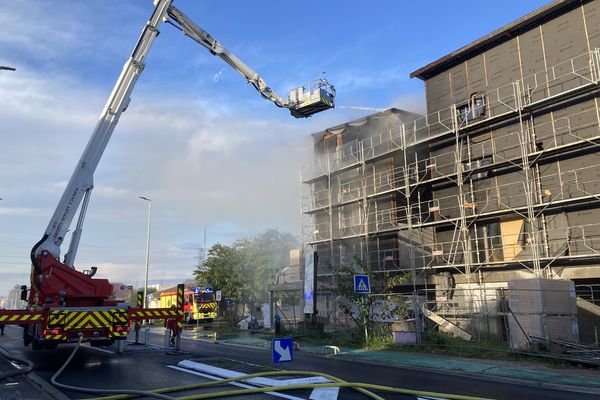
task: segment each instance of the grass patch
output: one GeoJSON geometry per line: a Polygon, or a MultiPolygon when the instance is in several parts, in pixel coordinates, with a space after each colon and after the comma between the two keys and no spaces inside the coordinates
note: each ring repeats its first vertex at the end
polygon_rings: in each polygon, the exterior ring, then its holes
{"type": "Polygon", "coordinates": [[[540,354],[523,352],[515,352],[510,349],[507,343],[498,340],[488,339],[481,339],[477,341],[468,341],[443,333],[432,331],[423,335],[422,345],[417,346],[390,344],[384,348],[388,350],[419,352],[430,354],[436,354],[470,358],[490,359],[512,361],[523,361],[539,363],[554,368],[572,368],[575,366],[568,361],[550,357],[544,357],[544,354],[540,354]]]}
{"type": "Polygon", "coordinates": [[[391,344],[386,347],[391,350],[414,351],[435,354],[439,354],[473,358],[500,359],[514,359],[514,355],[511,355],[510,350],[506,344],[500,341],[488,339],[482,339],[478,341],[468,341],[446,334],[432,331],[423,335],[421,346],[412,346],[391,344]]]}
{"type": "Polygon", "coordinates": [[[256,333],[252,336],[267,340],[271,340],[275,338],[287,337],[291,337],[293,340],[301,345],[314,345],[321,346],[330,345],[355,348],[364,348],[364,338],[362,333],[356,332],[320,332],[309,334],[295,330],[285,329],[287,330],[282,330],[280,334],[275,334],[271,332],[266,332],[256,333]]]}

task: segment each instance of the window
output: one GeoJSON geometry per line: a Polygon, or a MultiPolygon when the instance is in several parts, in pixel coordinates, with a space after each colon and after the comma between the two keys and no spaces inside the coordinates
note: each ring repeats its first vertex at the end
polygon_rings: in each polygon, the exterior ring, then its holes
{"type": "Polygon", "coordinates": [[[485,115],[485,101],[483,95],[478,96],[472,95],[468,103],[457,107],[459,123],[467,122],[481,117],[485,115]]]}
{"type": "MultiPolygon", "coordinates": [[[[491,156],[487,156],[482,158],[475,160],[471,162],[463,162],[463,171],[468,171],[472,170],[489,165],[491,165],[492,161],[491,156]]],[[[475,181],[487,178],[489,174],[489,171],[482,172],[476,173],[470,175],[471,181],[475,181]]]]}

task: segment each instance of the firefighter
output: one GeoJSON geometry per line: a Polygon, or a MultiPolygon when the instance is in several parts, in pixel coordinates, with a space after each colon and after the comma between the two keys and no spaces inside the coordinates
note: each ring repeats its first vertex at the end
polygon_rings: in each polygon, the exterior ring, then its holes
{"type": "Polygon", "coordinates": [[[276,334],[280,334],[281,330],[281,318],[278,312],[276,312],[275,315],[274,319],[275,327],[275,332],[276,334]]]}
{"type": "MultiPolygon", "coordinates": [[[[167,330],[168,328],[171,332],[170,343],[171,346],[175,346],[176,339],[178,334],[178,330],[177,319],[175,318],[170,318],[172,319],[167,319],[166,324],[167,330]]],[[[174,305],[170,307],[174,309],[177,307],[174,305]]]]}

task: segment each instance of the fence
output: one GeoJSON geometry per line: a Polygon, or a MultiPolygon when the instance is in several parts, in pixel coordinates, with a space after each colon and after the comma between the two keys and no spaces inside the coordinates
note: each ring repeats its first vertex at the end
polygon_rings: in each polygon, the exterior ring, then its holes
{"type": "MultiPolygon", "coordinates": [[[[421,326],[423,331],[439,330],[452,334],[468,333],[476,340],[489,338],[506,341],[523,335],[524,330],[530,332],[532,321],[542,324],[542,328],[552,333],[561,334],[557,329],[568,330],[571,335],[577,323],[573,295],[600,307],[600,284],[575,285],[575,291],[547,287],[543,290],[525,289],[510,289],[511,297],[520,299],[522,303],[527,300],[539,308],[539,312],[522,313],[525,308],[516,306],[512,309],[509,305],[509,292],[506,285],[465,285],[461,284],[454,287],[440,285],[436,288],[418,289],[415,294],[370,294],[369,311],[371,325],[376,326],[380,333],[390,331],[391,323],[408,318],[419,318],[417,326],[421,326]],[[567,307],[561,299],[569,297],[573,300],[573,308],[567,307]],[[564,326],[557,326],[557,322],[569,322],[564,326]],[[424,317],[426,312],[430,317],[424,317]],[[380,327],[387,326],[387,330],[380,327]]],[[[349,330],[357,327],[355,320],[361,316],[357,306],[346,300],[338,299],[339,306],[344,304],[352,316],[345,315],[339,307],[334,321],[336,330],[349,330]]],[[[594,343],[595,332],[600,331],[600,315],[595,315],[592,320],[577,324],[579,333],[572,335],[572,340],[594,343]]],[[[563,282],[549,281],[550,283],[563,282]]]]}

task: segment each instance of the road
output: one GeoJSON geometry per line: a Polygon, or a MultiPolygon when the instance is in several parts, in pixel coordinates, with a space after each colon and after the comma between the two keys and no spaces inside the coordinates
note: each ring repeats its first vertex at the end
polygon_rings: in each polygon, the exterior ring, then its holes
{"type": "MultiPolygon", "coordinates": [[[[185,338],[180,345],[185,354],[171,354],[163,348],[127,345],[123,354],[117,354],[111,351],[82,347],[70,366],[58,380],[62,383],[79,386],[101,388],[124,388],[147,389],[201,382],[205,379],[165,367],[186,359],[193,359],[199,361],[224,358],[244,363],[259,364],[272,367],[271,352],[263,349],[214,344],[185,338]]],[[[596,399],[597,395],[568,392],[551,389],[454,375],[439,371],[414,370],[395,366],[368,364],[336,358],[296,352],[292,363],[285,364],[285,369],[316,371],[327,373],[348,381],[361,382],[419,390],[460,394],[499,399],[557,400],[570,399],[596,399]]],[[[31,359],[36,364],[36,373],[46,381],[60,368],[72,350],[73,346],[63,346],[56,350],[35,352],[22,346],[20,339],[20,327],[6,327],[7,335],[0,338],[0,345],[12,353],[31,359]]],[[[364,396],[349,389],[342,389],[339,399],[364,399],[364,396]]],[[[65,390],[66,395],[73,398],[85,398],[91,395],[65,390]]],[[[415,399],[411,396],[382,394],[385,399],[415,399]]],[[[246,399],[273,399],[273,396],[263,394],[240,397],[246,399]]],[[[297,391],[289,394],[307,399],[311,391],[297,391]]],[[[164,341],[159,334],[151,334],[151,343],[160,344],[164,341]]],[[[0,387],[0,398],[6,398],[4,393],[11,389],[0,387]]],[[[210,390],[232,390],[231,385],[210,390]]]]}

